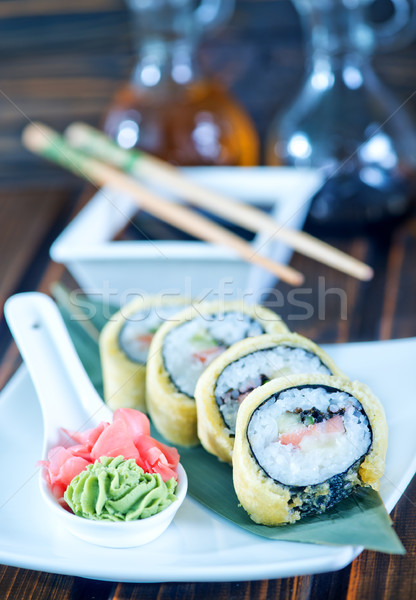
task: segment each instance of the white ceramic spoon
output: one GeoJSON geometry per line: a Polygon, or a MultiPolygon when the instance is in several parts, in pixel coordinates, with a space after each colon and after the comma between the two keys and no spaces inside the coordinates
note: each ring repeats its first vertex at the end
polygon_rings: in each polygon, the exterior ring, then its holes
{"type": "MultiPolygon", "coordinates": [[[[54,302],[46,295],[35,292],[16,294],[8,299],[5,305],[5,317],[30,374],[41,405],[44,427],[43,449],[42,453],[45,460],[50,448],[68,440],[61,431],[62,427],[77,431],[92,428],[102,421],[112,421],[112,411],[102,401],[92,384],[75,350],[62,318],[54,302]]],[[[48,506],[70,531],[78,537],[101,546],[116,547],[129,547],[142,545],[156,538],[167,528],[185,497],[187,489],[187,478],[184,470],[179,464],[178,475],[177,500],[160,513],[142,520],[127,522],[106,522],[89,520],[75,515],[62,508],[51,493],[41,474],[40,479],[40,487],[42,495],[48,506]]]]}

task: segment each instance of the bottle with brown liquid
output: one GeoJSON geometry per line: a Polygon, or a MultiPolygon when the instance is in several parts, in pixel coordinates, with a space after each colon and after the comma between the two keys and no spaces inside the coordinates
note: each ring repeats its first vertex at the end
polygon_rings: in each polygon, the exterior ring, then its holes
{"type": "Polygon", "coordinates": [[[129,0],[137,49],[137,62],[130,80],[117,94],[105,120],[104,130],[124,148],[139,148],[177,165],[183,166],[206,165],[249,166],[259,164],[259,143],[257,134],[249,116],[243,108],[218,81],[203,74],[196,57],[196,51],[199,39],[205,29],[212,29],[229,17],[234,4],[229,0],[206,0],[196,3],[191,0],[162,0],[155,2],[140,0],[129,0]]]}

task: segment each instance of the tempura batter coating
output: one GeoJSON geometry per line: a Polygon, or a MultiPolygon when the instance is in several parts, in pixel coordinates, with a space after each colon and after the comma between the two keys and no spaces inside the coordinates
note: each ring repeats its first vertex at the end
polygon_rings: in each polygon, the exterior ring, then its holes
{"type": "Polygon", "coordinates": [[[256,409],[275,394],[291,388],[309,385],[327,386],[348,393],[360,402],[368,418],[372,432],[372,443],[368,453],[360,465],[356,474],[346,474],[351,480],[352,485],[370,486],[377,490],[379,486],[379,480],[384,472],[388,433],[384,410],[380,402],[367,386],[359,382],[353,382],[337,377],[314,375],[298,375],[279,380],[274,380],[251,392],[242,405],[238,413],[236,435],[233,456],[233,481],[238,499],[253,521],[270,526],[294,522],[301,517],[299,510],[306,495],[314,497],[323,496],[329,491],[324,481],[321,485],[306,487],[301,494],[295,494],[290,486],[280,484],[268,476],[253,455],[250,445],[247,432],[250,420],[256,409]]]}
{"type": "Polygon", "coordinates": [[[271,332],[287,332],[287,327],[275,313],[263,307],[256,305],[248,305],[244,302],[233,301],[229,302],[208,302],[188,308],[176,316],[175,322],[165,323],[158,331],[154,337],[149,352],[149,356],[146,381],[146,394],[149,413],[157,429],[170,443],[188,446],[199,445],[199,439],[197,433],[197,412],[194,398],[178,390],[166,368],[163,357],[164,343],[167,335],[176,328],[200,316],[205,317],[216,314],[240,312],[251,317],[261,324],[264,331],[271,332]]]}

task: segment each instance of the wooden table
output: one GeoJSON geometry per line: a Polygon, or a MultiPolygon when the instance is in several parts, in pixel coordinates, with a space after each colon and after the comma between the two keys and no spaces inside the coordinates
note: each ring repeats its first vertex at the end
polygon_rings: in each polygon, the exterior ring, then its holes
{"type": "MultiPolygon", "coordinates": [[[[126,29],[125,7],[121,0],[0,1],[0,46],[3,58],[0,67],[1,95],[0,102],[0,305],[12,293],[37,289],[48,292],[51,282],[67,277],[62,267],[48,261],[49,245],[86,198],[79,200],[81,185],[74,178],[32,157],[21,148],[19,134],[28,118],[40,119],[61,130],[76,117],[97,124],[119,82],[125,78],[131,65],[131,48],[126,29]]],[[[403,558],[365,551],[349,566],[338,572],[279,580],[230,583],[119,584],[37,572],[6,566],[0,567],[0,596],[2,600],[32,599],[83,600],[169,598],[246,598],[306,600],[316,598],[359,600],[416,598],[416,484],[414,480],[392,513],[395,527],[408,552],[403,558]]],[[[368,283],[361,283],[295,255],[291,263],[306,274],[305,287],[312,305],[316,308],[321,300],[322,289],[339,287],[347,295],[347,319],[341,319],[336,296],[327,295],[324,316],[316,311],[307,318],[288,301],[283,306],[282,313],[291,328],[319,342],[342,342],[386,339],[416,336],[416,216],[412,216],[393,230],[373,236],[361,234],[339,238],[327,236],[328,241],[369,262],[375,269],[375,279],[368,283]]],[[[289,0],[239,0],[235,17],[229,27],[214,40],[207,40],[202,50],[206,61],[234,91],[252,115],[262,139],[267,125],[276,109],[290,99],[300,81],[303,65],[299,23],[289,0]]],[[[377,70],[404,102],[416,87],[416,51],[414,43],[392,55],[376,58],[377,70]]],[[[0,323],[0,388],[8,381],[21,361],[3,318],[0,323]]],[[[279,289],[286,301],[291,288],[279,284],[279,289]]]]}

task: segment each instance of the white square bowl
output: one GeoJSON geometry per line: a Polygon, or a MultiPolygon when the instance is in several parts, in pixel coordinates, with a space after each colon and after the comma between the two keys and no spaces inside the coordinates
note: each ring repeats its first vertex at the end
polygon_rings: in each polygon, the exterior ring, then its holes
{"type": "MultiPolygon", "coordinates": [[[[210,299],[248,297],[256,303],[274,284],[276,280],[271,274],[242,260],[234,251],[220,246],[197,241],[114,241],[114,236],[128,224],[137,209],[137,205],[117,191],[105,188],[94,195],[91,200],[66,228],[51,246],[50,255],[55,262],[64,264],[83,290],[89,295],[107,294],[113,304],[125,304],[132,295],[163,294],[176,294],[210,299]]],[[[187,175],[199,183],[244,202],[267,207],[280,224],[296,229],[302,228],[309,207],[310,199],[322,183],[321,175],[314,170],[279,167],[195,167],[184,169],[187,175]]],[[[257,234],[252,241],[253,250],[258,250],[279,262],[288,263],[293,252],[281,243],[268,240],[264,234],[257,234]]]]}

